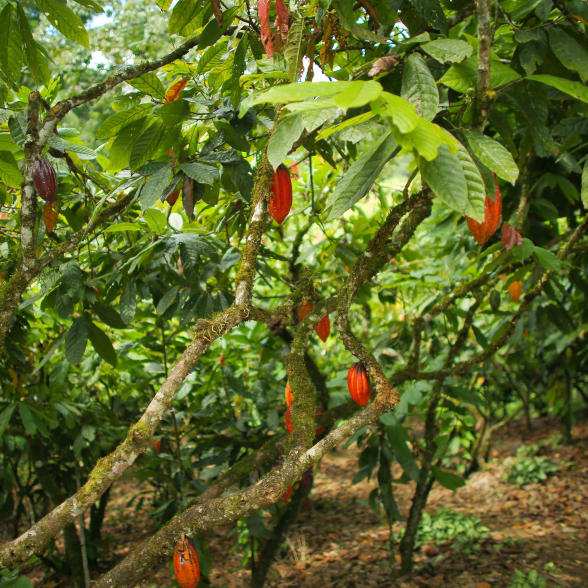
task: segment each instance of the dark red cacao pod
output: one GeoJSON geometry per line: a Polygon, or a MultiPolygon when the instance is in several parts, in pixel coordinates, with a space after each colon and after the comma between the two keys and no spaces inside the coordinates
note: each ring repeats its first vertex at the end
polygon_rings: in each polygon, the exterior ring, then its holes
{"type": "Polygon", "coordinates": [[[176,189],[167,196],[166,201],[171,205],[169,206],[173,206],[177,200],[180,193],[180,189],[176,189]]]}
{"type": "Polygon", "coordinates": [[[293,431],[293,424],[291,412],[291,406],[292,405],[288,406],[285,415],[285,421],[286,429],[290,435],[293,431]]]}
{"type": "Polygon", "coordinates": [[[195,550],[185,534],[177,543],[174,552],[173,560],[174,566],[174,570],[177,581],[181,588],[196,588],[200,578],[200,571],[198,558],[195,550]]]}
{"type": "Polygon", "coordinates": [[[46,202],[51,202],[55,199],[57,191],[57,176],[54,168],[48,159],[38,159],[33,162],[32,175],[34,185],[37,192],[46,202]]]}
{"type": "Polygon", "coordinates": [[[280,502],[285,503],[287,503],[291,496],[293,491],[293,486],[291,486],[282,496],[280,499],[280,502]]]}
{"type": "Polygon", "coordinates": [[[330,321],[328,315],[323,317],[319,322],[314,328],[320,339],[325,342],[328,337],[330,333],[330,321]]]}
{"type": "Polygon", "coordinates": [[[288,169],[285,165],[281,164],[274,173],[271,187],[272,195],[269,204],[269,212],[278,224],[281,224],[290,211],[292,204],[292,185],[288,169]]]}
{"type": "Polygon", "coordinates": [[[347,378],[349,391],[352,399],[359,405],[363,407],[367,405],[370,397],[370,383],[367,371],[364,365],[360,362],[356,362],[349,369],[347,378]]]}
{"type": "Polygon", "coordinates": [[[485,211],[484,220],[481,224],[469,217],[466,217],[468,227],[471,233],[480,245],[484,245],[500,226],[502,205],[500,191],[497,183],[496,185],[495,198],[492,200],[486,196],[485,203],[485,211]]]}
{"type": "MultiPolygon", "coordinates": [[[[315,429],[315,436],[319,436],[323,434],[326,430],[325,426],[320,426],[315,429]]],[[[326,411],[324,406],[318,406],[315,411],[315,415],[318,416],[326,411]]]]}

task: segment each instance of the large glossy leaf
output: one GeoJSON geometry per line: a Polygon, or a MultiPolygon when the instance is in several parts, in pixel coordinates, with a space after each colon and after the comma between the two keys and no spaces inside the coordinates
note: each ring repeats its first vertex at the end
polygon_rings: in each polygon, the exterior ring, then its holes
{"type": "Polygon", "coordinates": [[[548,85],[568,94],[573,97],[586,103],[588,103],[588,87],[578,82],[550,75],[540,74],[536,75],[528,76],[527,79],[539,82],[548,85]]]}
{"type": "Polygon", "coordinates": [[[4,151],[0,151],[0,180],[5,184],[14,188],[19,188],[23,180],[23,178],[13,154],[10,152],[4,151]]]}
{"type": "Polygon", "coordinates": [[[179,0],[173,9],[168,23],[168,27],[170,34],[180,34],[185,27],[195,18],[197,17],[202,8],[202,3],[198,0],[179,0]]]}
{"type": "Polygon", "coordinates": [[[581,199],[583,204],[586,209],[588,209],[588,158],[584,164],[582,172],[581,181],[581,199]]]}
{"type": "Polygon", "coordinates": [[[339,181],[335,189],[328,199],[326,206],[327,212],[327,219],[331,220],[339,217],[369,192],[374,183],[396,148],[397,144],[392,135],[392,133],[383,137],[364,153],[352,164],[344,175],[339,181]]]}
{"type": "Polygon", "coordinates": [[[563,65],[569,69],[578,73],[585,83],[588,79],[588,50],[585,45],[581,45],[576,39],[557,26],[548,30],[549,40],[550,45],[553,52],[563,65]]]}
{"type": "Polygon", "coordinates": [[[200,183],[203,183],[209,185],[213,185],[219,178],[219,173],[216,167],[196,162],[185,162],[180,165],[180,169],[186,173],[191,178],[200,183]]]}
{"type": "Polygon", "coordinates": [[[293,114],[284,118],[278,125],[275,131],[272,135],[268,143],[267,152],[268,159],[273,168],[276,169],[283,162],[290,151],[294,143],[301,135],[304,128],[302,117],[300,114],[293,114]]]}
{"type": "Polygon", "coordinates": [[[7,78],[16,84],[25,60],[25,55],[23,49],[18,19],[16,12],[11,4],[6,4],[0,14],[0,37],[3,41],[0,44],[0,67],[7,78]]]}
{"type": "Polygon", "coordinates": [[[518,176],[519,172],[518,168],[510,152],[502,145],[493,139],[477,131],[464,131],[464,134],[471,149],[475,156],[485,165],[499,177],[509,182],[514,185],[518,176]]]}
{"type": "Polygon", "coordinates": [[[284,56],[288,65],[288,77],[291,82],[295,82],[299,79],[303,66],[302,61],[304,54],[304,20],[300,18],[296,18],[292,22],[288,32],[288,37],[286,46],[284,50],[284,56]]]}
{"type": "MultiPolygon", "coordinates": [[[[458,92],[465,93],[472,90],[476,86],[477,72],[477,56],[474,55],[463,62],[454,65],[437,81],[458,92]]],[[[490,83],[492,88],[496,88],[519,79],[520,75],[513,69],[497,60],[491,60],[490,69],[490,83]]]]}
{"type": "Polygon", "coordinates": [[[67,332],[65,340],[65,350],[67,360],[72,364],[76,364],[80,362],[84,354],[88,338],[88,326],[89,322],[87,316],[81,316],[75,319],[70,328],[67,332]]]}
{"type": "Polygon", "coordinates": [[[170,179],[170,174],[171,170],[168,166],[164,166],[153,174],[151,178],[146,183],[141,190],[139,200],[142,212],[154,205],[157,200],[161,198],[170,179]]]}
{"type": "Polygon", "coordinates": [[[165,89],[162,83],[154,72],[148,72],[137,78],[128,81],[129,84],[141,92],[156,98],[163,100],[165,96],[165,89]]]}
{"type": "Polygon", "coordinates": [[[118,112],[108,117],[98,128],[96,132],[96,139],[103,139],[111,137],[115,135],[125,126],[137,120],[146,116],[146,114],[152,110],[153,105],[148,103],[141,104],[131,109],[118,112]]]}
{"type": "Polygon", "coordinates": [[[468,195],[467,196],[467,205],[464,214],[479,222],[483,222],[485,214],[485,206],[486,194],[485,185],[479,170],[472,158],[466,149],[460,144],[457,155],[461,163],[467,186],[468,195]]]}
{"type": "Polygon", "coordinates": [[[437,157],[431,161],[421,158],[418,161],[421,174],[423,180],[432,190],[437,197],[444,202],[447,206],[463,215],[469,208],[467,184],[459,157],[455,154],[451,153],[446,145],[442,145],[439,149],[437,157]]]}
{"type": "Polygon", "coordinates": [[[106,361],[114,367],[117,365],[117,356],[113,346],[109,338],[98,326],[91,322],[88,323],[88,333],[91,343],[98,354],[106,361]]]}
{"type": "Polygon", "coordinates": [[[417,53],[413,53],[405,60],[403,72],[402,83],[401,96],[415,107],[417,114],[423,118],[430,121],[434,118],[437,112],[439,104],[439,95],[435,81],[429,69],[421,56],[417,53]]]}
{"type": "Polygon", "coordinates": [[[460,62],[472,55],[473,50],[470,44],[465,41],[456,39],[438,39],[421,45],[421,49],[429,55],[441,63],[454,62],[460,62]]]}
{"type": "Polygon", "coordinates": [[[88,34],[81,19],[68,7],[66,3],[58,0],[35,0],[39,9],[56,28],[67,38],[89,49],[89,43],[88,34]]]}

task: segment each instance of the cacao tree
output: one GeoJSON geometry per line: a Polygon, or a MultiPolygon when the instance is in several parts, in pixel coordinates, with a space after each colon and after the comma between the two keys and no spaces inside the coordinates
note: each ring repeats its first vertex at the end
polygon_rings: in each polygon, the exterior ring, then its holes
{"type": "Polygon", "coordinates": [[[209,570],[204,533],[223,524],[245,525],[258,556],[251,584],[262,586],[281,539],[311,491],[313,470],[328,451],[353,439],[363,448],[356,480],[378,473],[372,504],[384,511],[390,525],[401,517],[394,499],[394,483],[417,482],[399,547],[403,572],[410,572],[416,532],[433,483],[456,489],[487,453],[491,428],[523,411],[529,420],[538,407],[558,412],[569,436],[575,395],[586,399],[585,295],[588,290],[587,7],[581,0],[495,1],[396,0],[355,3],[345,0],[298,3],[182,0],[120,3],[2,0],[0,10],[4,42],[0,48],[0,376],[0,477],[4,489],[0,510],[11,525],[0,546],[0,567],[14,572],[35,558],[82,586],[131,586],[173,562],[180,585],[195,585],[209,570]],[[159,530],[103,572],[100,536],[111,487],[131,470],[144,487],[137,501],[148,501],[159,530]],[[547,366],[563,366],[567,381],[560,386],[547,366]],[[274,528],[266,529],[258,511],[270,509],[274,528]],[[54,546],[61,533],[65,539],[65,560],[54,546]],[[542,374],[532,367],[537,355],[546,358],[542,374]],[[495,381],[498,393],[482,393],[486,381],[495,381]],[[401,480],[391,478],[395,462],[403,469],[401,480]],[[542,387],[527,388],[530,373],[542,387]],[[507,391],[519,397],[510,409],[507,391]]]}

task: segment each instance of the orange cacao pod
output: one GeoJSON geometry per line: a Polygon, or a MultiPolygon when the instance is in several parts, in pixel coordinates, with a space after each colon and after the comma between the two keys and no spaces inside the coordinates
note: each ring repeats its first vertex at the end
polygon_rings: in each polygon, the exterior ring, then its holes
{"type": "Polygon", "coordinates": [[[298,321],[300,322],[306,318],[314,307],[314,304],[308,300],[304,300],[300,305],[297,310],[298,321]]]}
{"type": "Polygon", "coordinates": [[[161,449],[161,440],[159,439],[155,439],[153,442],[153,448],[155,452],[159,452],[161,449]]]}
{"type": "Polygon", "coordinates": [[[173,560],[174,564],[174,570],[177,581],[181,588],[196,588],[200,578],[200,571],[198,558],[195,550],[186,535],[183,535],[177,543],[174,552],[173,560]]]}
{"type": "Polygon", "coordinates": [[[330,333],[330,321],[328,315],[324,316],[314,328],[320,339],[324,342],[328,337],[330,333]]]}
{"type": "Polygon", "coordinates": [[[288,169],[285,165],[281,164],[274,173],[271,187],[272,195],[269,204],[269,212],[279,225],[281,224],[290,211],[292,204],[292,185],[288,169]]]}
{"type": "Polygon", "coordinates": [[[289,382],[287,382],[285,390],[285,401],[288,407],[290,407],[294,399],[294,397],[289,382]]]}
{"type": "Polygon", "coordinates": [[[46,202],[52,202],[55,198],[57,191],[57,178],[55,170],[48,159],[38,159],[34,161],[32,169],[32,176],[34,185],[37,192],[46,202]]]}
{"type": "Polygon", "coordinates": [[[291,412],[291,406],[292,405],[288,406],[285,415],[285,421],[286,429],[290,435],[293,431],[293,424],[291,412]]]}
{"type": "Polygon", "coordinates": [[[485,202],[485,209],[484,220],[481,224],[469,217],[466,217],[468,227],[471,233],[479,244],[482,245],[487,242],[490,237],[494,234],[500,224],[502,207],[500,191],[497,183],[496,185],[495,200],[486,197],[485,202]]]}
{"type": "Polygon", "coordinates": [[[519,300],[522,293],[522,282],[520,281],[514,281],[512,282],[511,282],[508,289],[509,289],[509,294],[511,299],[515,302],[519,300]]]}
{"type": "Polygon", "coordinates": [[[363,407],[367,405],[370,397],[370,385],[368,373],[364,365],[360,362],[356,362],[349,369],[347,378],[349,391],[352,399],[359,405],[363,407]]]}

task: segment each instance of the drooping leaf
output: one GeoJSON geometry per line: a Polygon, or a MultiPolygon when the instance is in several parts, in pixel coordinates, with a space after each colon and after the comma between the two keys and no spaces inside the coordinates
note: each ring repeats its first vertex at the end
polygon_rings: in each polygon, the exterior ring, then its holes
{"type": "Polygon", "coordinates": [[[270,16],[271,0],[258,0],[257,7],[260,25],[261,40],[268,58],[272,58],[274,53],[271,33],[270,20],[270,16]]]}
{"type": "Polygon", "coordinates": [[[502,145],[493,139],[477,131],[473,131],[466,130],[464,133],[470,147],[477,158],[499,177],[509,182],[514,185],[518,176],[519,172],[518,168],[510,152],[502,145]]]}
{"type": "Polygon", "coordinates": [[[470,44],[465,41],[456,39],[438,39],[421,45],[421,49],[438,61],[442,63],[453,62],[453,63],[460,62],[472,55],[473,49],[470,44]]]}
{"type": "Polygon", "coordinates": [[[174,7],[168,23],[168,29],[171,34],[181,34],[183,29],[194,19],[196,18],[202,9],[202,3],[198,0],[179,0],[174,7]]]}
{"type": "Polygon", "coordinates": [[[162,196],[170,178],[170,168],[166,166],[155,172],[142,188],[140,193],[139,200],[142,212],[144,212],[154,204],[162,196]]]}
{"type": "Polygon", "coordinates": [[[92,322],[89,322],[88,327],[88,335],[93,346],[96,351],[103,359],[114,367],[117,365],[117,355],[111,342],[107,335],[96,325],[92,322]]]}
{"type": "Polygon", "coordinates": [[[303,68],[304,44],[304,20],[296,17],[293,21],[287,33],[287,43],[284,52],[284,56],[288,64],[288,77],[291,82],[296,82],[299,78],[303,68]]]}
{"type": "Polygon", "coordinates": [[[120,316],[126,325],[130,324],[135,315],[136,309],[136,285],[134,280],[130,279],[126,283],[124,290],[120,298],[120,316]]]}
{"type": "Polygon", "coordinates": [[[588,209],[588,158],[584,164],[582,172],[581,181],[581,199],[583,204],[586,209],[588,209]]]}
{"type": "Polygon", "coordinates": [[[162,83],[154,72],[148,72],[137,78],[128,81],[129,84],[141,92],[158,99],[162,99],[166,96],[164,88],[162,83]]]}
{"type": "Polygon", "coordinates": [[[377,142],[367,151],[357,158],[337,184],[335,189],[328,199],[326,206],[328,213],[327,219],[331,220],[339,217],[347,210],[368,193],[381,171],[392,155],[398,145],[391,134],[385,136],[377,142]]]}
{"type": "Polygon", "coordinates": [[[465,486],[465,480],[461,477],[453,473],[442,470],[438,466],[433,466],[432,469],[433,474],[436,480],[444,487],[454,491],[461,487],[465,486]]]}
{"type": "Polygon", "coordinates": [[[483,222],[485,215],[485,206],[486,194],[485,185],[479,170],[475,163],[466,149],[460,144],[457,156],[461,163],[467,186],[467,205],[464,214],[469,217],[479,222],[483,222]]]}
{"type": "Polygon", "coordinates": [[[63,34],[67,38],[89,49],[89,43],[88,34],[81,19],[69,8],[65,2],[59,2],[59,0],[35,0],[40,11],[45,14],[50,23],[63,34]]]}
{"type": "Polygon", "coordinates": [[[180,165],[180,169],[185,172],[185,174],[197,182],[212,185],[219,179],[219,173],[217,167],[196,162],[185,162],[180,165]]]}
{"type": "Polygon", "coordinates": [[[88,338],[88,325],[89,321],[85,315],[76,318],[67,332],[65,339],[65,349],[67,361],[72,364],[76,364],[80,362],[84,354],[88,338]]]}
{"type": "Polygon", "coordinates": [[[403,72],[401,96],[414,106],[418,115],[429,121],[433,120],[437,112],[439,105],[439,96],[435,80],[425,62],[418,53],[413,53],[405,60],[403,72]]]}
{"type": "Polygon", "coordinates": [[[585,83],[588,79],[588,50],[585,45],[583,46],[578,43],[575,38],[568,34],[561,27],[553,27],[548,29],[549,41],[551,48],[553,52],[563,65],[569,69],[578,73],[585,83]]]}
{"type": "Polygon", "coordinates": [[[300,114],[294,114],[286,117],[279,123],[275,131],[270,138],[267,149],[267,153],[268,159],[274,170],[284,161],[294,143],[301,136],[304,127],[302,118],[300,114]]]}
{"type": "Polygon", "coordinates": [[[7,151],[0,151],[0,180],[5,184],[14,188],[18,188],[22,182],[23,178],[13,154],[7,151]]]}
{"type": "Polygon", "coordinates": [[[578,82],[550,75],[540,74],[529,76],[525,79],[536,81],[548,85],[568,94],[573,97],[586,103],[588,103],[588,87],[578,82]]]}
{"type": "Polygon", "coordinates": [[[121,128],[133,122],[146,116],[146,114],[152,110],[153,106],[152,104],[147,103],[145,104],[141,104],[131,109],[118,112],[108,117],[98,128],[96,132],[96,139],[105,139],[113,136],[119,132],[121,128]]]}

